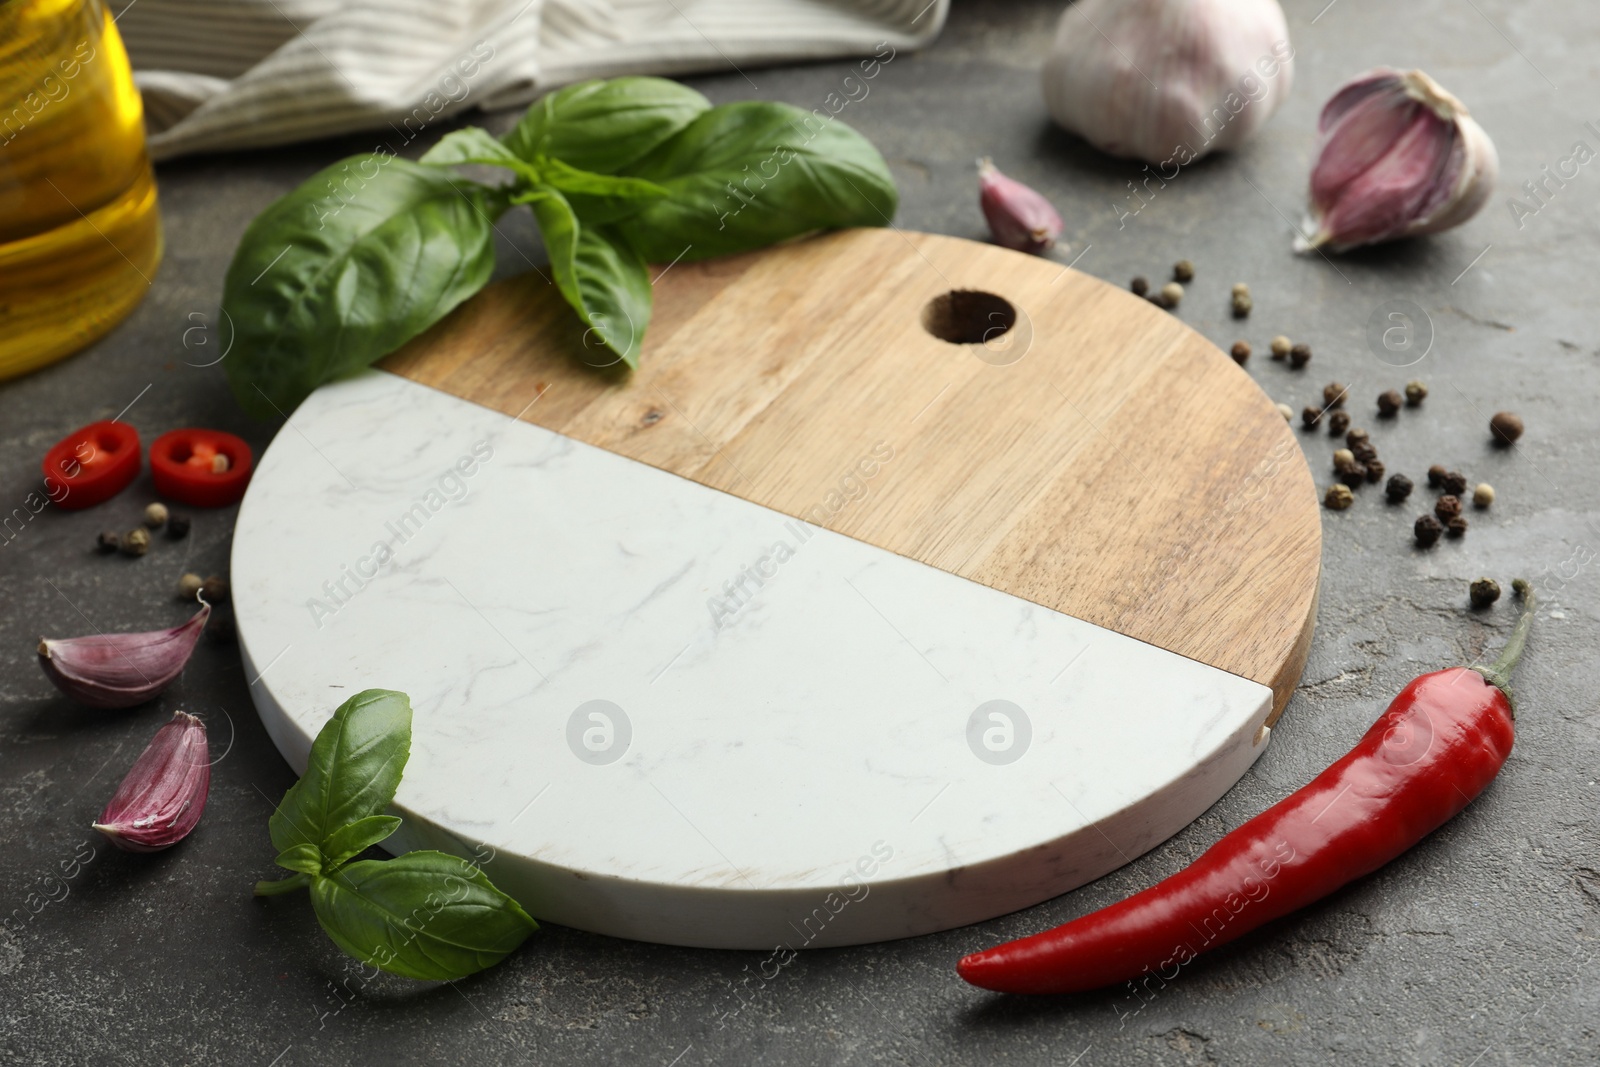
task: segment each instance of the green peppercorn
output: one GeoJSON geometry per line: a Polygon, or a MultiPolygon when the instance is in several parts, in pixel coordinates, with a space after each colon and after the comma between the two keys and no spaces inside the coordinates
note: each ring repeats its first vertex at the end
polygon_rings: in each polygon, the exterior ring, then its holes
{"type": "Polygon", "coordinates": [[[1471,606],[1475,609],[1484,609],[1490,606],[1498,600],[1501,594],[1501,589],[1493,579],[1485,577],[1473,581],[1469,587],[1469,595],[1471,606]]]}
{"type": "Polygon", "coordinates": [[[1389,503],[1399,503],[1405,500],[1413,490],[1413,482],[1401,472],[1390,476],[1386,486],[1386,495],[1389,503]]]}
{"type": "Polygon", "coordinates": [[[1425,384],[1419,380],[1413,380],[1405,384],[1404,391],[1406,405],[1410,407],[1419,407],[1428,394],[1428,390],[1425,384]]]}
{"type": "Polygon", "coordinates": [[[1427,548],[1433,546],[1438,540],[1443,530],[1441,523],[1432,515],[1426,515],[1419,516],[1414,525],[1414,537],[1418,547],[1427,548]]]}
{"type": "Polygon", "coordinates": [[[1328,487],[1324,497],[1324,506],[1332,510],[1343,510],[1351,506],[1354,498],[1350,487],[1343,483],[1336,483],[1328,487]]]}
{"type": "Polygon", "coordinates": [[[131,557],[136,557],[144,555],[148,549],[150,542],[149,531],[143,527],[136,527],[122,535],[120,539],[120,547],[123,553],[131,557]]]}

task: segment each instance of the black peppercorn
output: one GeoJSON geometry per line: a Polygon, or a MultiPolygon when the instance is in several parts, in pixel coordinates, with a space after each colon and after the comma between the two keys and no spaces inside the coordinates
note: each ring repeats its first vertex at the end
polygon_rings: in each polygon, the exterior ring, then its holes
{"type": "Polygon", "coordinates": [[[1381,460],[1375,458],[1365,463],[1368,482],[1376,484],[1383,479],[1386,470],[1384,465],[1381,460]]]}
{"type": "Polygon", "coordinates": [[[1302,421],[1304,426],[1308,428],[1314,427],[1321,417],[1322,413],[1321,409],[1314,406],[1307,405],[1302,412],[1302,421]]]}
{"type": "Polygon", "coordinates": [[[1177,305],[1162,291],[1157,291],[1145,297],[1152,304],[1165,310],[1170,310],[1177,305]]]}
{"type": "Polygon", "coordinates": [[[1456,515],[1449,519],[1445,526],[1446,536],[1453,539],[1458,539],[1464,536],[1468,526],[1468,522],[1464,516],[1456,515]]]}
{"type": "Polygon", "coordinates": [[[1438,520],[1433,515],[1423,515],[1418,518],[1414,525],[1414,537],[1418,546],[1424,548],[1430,547],[1436,543],[1440,536],[1443,528],[1438,520]]]}
{"type": "Polygon", "coordinates": [[[1490,420],[1491,436],[1495,443],[1503,446],[1507,446],[1514,442],[1522,435],[1524,427],[1521,418],[1511,412],[1498,412],[1490,420]]]}
{"type": "Polygon", "coordinates": [[[1342,383],[1335,381],[1324,386],[1322,391],[1325,407],[1330,409],[1342,407],[1348,390],[1342,383]]]}
{"type": "Polygon", "coordinates": [[[1248,360],[1251,354],[1251,347],[1245,340],[1239,340],[1234,343],[1231,349],[1231,355],[1235,362],[1242,365],[1248,360]]]}
{"type": "Polygon", "coordinates": [[[1173,268],[1173,278],[1179,282],[1188,282],[1192,280],[1194,276],[1194,268],[1192,263],[1185,259],[1177,262],[1173,268]]]}
{"type": "Polygon", "coordinates": [[[1397,473],[1390,476],[1386,486],[1386,496],[1390,503],[1399,503],[1405,500],[1412,492],[1413,484],[1411,480],[1403,474],[1397,473]]]}
{"type": "Polygon", "coordinates": [[[212,576],[205,579],[201,585],[200,594],[206,602],[216,606],[228,602],[230,594],[228,583],[219,576],[212,576]]]}
{"type": "Polygon", "coordinates": [[[191,519],[185,515],[172,514],[169,518],[167,524],[167,536],[172,539],[181,539],[187,536],[191,527],[191,519]]]}
{"type": "Polygon", "coordinates": [[[1452,494],[1445,494],[1439,498],[1435,505],[1434,510],[1439,519],[1446,522],[1453,517],[1461,515],[1462,503],[1459,497],[1452,494]]]}
{"type": "Polygon", "coordinates": [[[1351,420],[1348,413],[1342,410],[1333,412],[1329,418],[1329,430],[1330,436],[1337,437],[1345,433],[1351,420]]]}
{"type": "Polygon", "coordinates": [[[1349,471],[1355,468],[1358,462],[1352,451],[1348,449],[1336,449],[1332,455],[1332,465],[1335,472],[1342,473],[1349,471]]]}
{"type": "Polygon", "coordinates": [[[1439,486],[1445,493],[1460,496],[1465,494],[1467,487],[1466,477],[1458,472],[1448,472],[1441,478],[1439,486]]]}
{"type": "Polygon", "coordinates": [[[1350,446],[1350,450],[1357,460],[1363,463],[1368,463],[1378,458],[1377,448],[1368,440],[1359,440],[1350,446]]]}
{"type": "Polygon", "coordinates": [[[1397,414],[1403,404],[1403,399],[1398,391],[1391,389],[1380,394],[1377,399],[1378,412],[1380,417],[1389,418],[1397,414]]]}
{"type": "Polygon", "coordinates": [[[1312,355],[1311,347],[1303,342],[1292,346],[1289,353],[1289,361],[1292,367],[1299,369],[1304,368],[1311,359],[1312,355]]]}
{"type": "Polygon", "coordinates": [[[99,534],[97,540],[97,551],[102,554],[110,554],[116,552],[120,547],[120,537],[115,531],[106,531],[99,534]]]}
{"type": "Polygon", "coordinates": [[[237,638],[236,624],[231,614],[218,614],[213,616],[205,631],[208,639],[215,644],[228,644],[234,642],[237,638]]]}
{"type": "Polygon", "coordinates": [[[1490,578],[1481,578],[1472,582],[1469,587],[1470,603],[1474,609],[1483,609],[1488,607],[1499,599],[1501,592],[1497,582],[1490,578]]]}
{"type": "Polygon", "coordinates": [[[1149,282],[1144,276],[1135,276],[1130,283],[1130,289],[1133,294],[1140,296],[1145,296],[1149,291],[1149,282]]]}
{"type": "Polygon", "coordinates": [[[1341,481],[1352,489],[1358,488],[1368,480],[1367,468],[1362,464],[1354,462],[1349,468],[1341,472],[1339,476],[1341,481]]]}
{"type": "Polygon", "coordinates": [[[1346,435],[1346,444],[1353,447],[1356,442],[1369,440],[1369,434],[1365,429],[1359,428],[1352,428],[1346,435]]]}
{"type": "Polygon", "coordinates": [[[1427,474],[1429,488],[1440,488],[1448,472],[1442,465],[1435,464],[1429,467],[1427,474]]]}

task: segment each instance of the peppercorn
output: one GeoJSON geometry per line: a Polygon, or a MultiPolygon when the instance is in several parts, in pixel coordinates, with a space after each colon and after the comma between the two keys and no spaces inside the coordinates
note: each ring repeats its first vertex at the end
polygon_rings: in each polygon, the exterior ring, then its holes
{"type": "Polygon", "coordinates": [[[1280,361],[1290,354],[1292,344],[1289,338],[1283,335],[1278,335],[1273,338],[1270,343],[1271,358],[1280,361]]]}
{"type": "Polygon", "coordinates": [[[1499,599],[1501,592],[1497,582],[1490,578],[1484,577],[1471,582],[1469,588],[1469,595],[1471,606],[1476,609],[1483,609],[1489,607],[1499,599]]]}
{"type": "Polygon", "coordinates": [[[1253,299],[1247,294],[1234,294],[1231,300],[1232,316],[1236,319],[1247,318],[1253,309],[1253,299]]]}
{"type": "Polygon", "coordinates": [[[1173,268],[1173,278],[1179,282],[1188,282],[1192,280],[1194,276],[1194,267],[1190,260],[1185,259],[1177,262],[1173,268]]]}
{"type": "Polygon", "coordinates": [[[206,602],[215,605],[227,603],[230,593],[228,582],[219,576],[210,576],[201,584],[200,593],[206,602]]]}
{"type": "Polygon", "coordinates": [[[218,614],[213,617],[205,632],[208,640],[215,644],[228,644],[237,640],[237,630],[236,623],[231,614],[218,614]]]}
{"type": "Polygon", "coordinates": [[[1521,418],[1511,412],[1498,412],[1490,420],[1491,436],[1495,443],[1503,446],[1507,446],[1514,442],[1522,435],[1524,427],[1521,418]]]}
{"type": "Polygon", "coordinates": [[[1403,401],[1400,393],[1391,389],[1380,394],[1377,399],[1378,412],[1380,417],[1388,418],[1396,415],[1402,405],[1403,401]]]}
{"type": "Polygon", "coordinates": [[[1418,546],[1424,548],[1432,547],[1438,540],[1444,528],[1434,516],[1425,514],[1419,517],[1414,524],[1414,537],[1418,546]]]}
{"type": "Polygon", "coordinates": [[[174,514],[169,517],[167,525],[167,536],[173,540],[185,538],[190,531],[191,521],[188,516],[174,514]]]}
{"type": "Polygon", "coordinates": [[[1285,403],[1279,402],[1276,406],[1279,413],[1283,416],[1286,421],[1292,422],[1294,415],[1292,407],[1285,403]]]}
{"type": "Polygon", "coordinates": [[[1428,390],[1425,384],[1419,380],[1412,380],[1405,384],[1404,391],[1406,405],[1410,407],[1419,407],[1428,394],[1428,390]]]}
{"type": "Polygon", "coordinates": [[[1435,513],[1441,521],[1447,521],[1453,517],[1461,515],[1462,505],[1460,498],[1452,494],[1445,494],[1438,499],[1434,508],[1435,513]]]}
{"type": "Polygon", "coordinates": [[[1145,296],[1149,291],[1149,282],[1144,276],[1135,276],[1130,283],[1130,289],[1133,294],[1140,296],[1145,296]]]}
{"type": "Polygon", "coordinates": [[[1467,484],[1464,475],[1453,471],[1445,473],[1440,482],[1440,487],[1444,493],[1460,496],[1465,495],[1467,484]]]}
{"type": "Polygon", "coordinates": [[[1352,505],[1354,498],[1350,487],[1342,483],[1335,483],[1328,488],[1324,497],[1324,505],[1328,508],[1334,510],[1344,510],[1352,505]]]}
{"type": "Polygon", "coordinates": [[[1332,455],[1333,470],[1342,473],[1353,468],[1357,462],[1356,457],[1350,449],[1336,449],[1332,455]]]}
{"type": "Polygon", "coordinates": [[[1302,411],[1302,419],[1303,425],[1307,428],[1314,427],[1320,419],[1322,412],[1320,408],[1308,405],[1302,411]]]}
{"type": "Polygon", "coordinates": [[[1367,463],[1376,459],[1378,455],[1376,447],[1368,440],[1362,439],[1349,446],[1349,449],[1357,460],[1362,463],[1367,463]]]}
{"type": "Polygon", "coordinates": [[[187,573],[180,577],[176,590],[178,598],[184,600],[194,600],[203,587],[203,581],[197,574],[187,573]]]}
{"type": "Polygon", "coordinates": [[[1356,462],[1348,469],[1340,473],[1339,478],[1352,489],[1358,488],[1368,480],[1367,469],[1363,464],[1356,462]]]}
{"type": "Polygon", "coordinates": [[[120,546],[120,537],[115,531],[104,531],[97,536],[97,551],[102,554],[108,554],[116,552],[120,546]]]}
{"type": "Polygon", "coordinates": [[[1169,282],[1162,286],[1161,291],[1162,296],[1168,301],[1170,307],[1176,307],[1182,300],[1184,293],[1182,285],[1177,282],[1169,282]]]}
{"type": "Polygon", "coordinates": [[[1458,539],[1463,537],[1468,527],[1468,522],[1464,516],[1456,515],[1449,519],[1445,525],[1446,536],[1452,539],[1458,539]]]}
{"type": "Polygon", "coordinates": [[[1413,490],[1413,482],[1401,472],[1390,476],[1386,486],[1386,495],[1389,503],[1399,503],[1405,500],[1413,490]]]}
{"type": "Polygon", "coordinates": [[[1349,426],[1350,418],[1348,413],[1342,410],[1333,412],[1329,418],[1329,428],[1330,436],[1338,437],[1346,431],[1349,426]]]}
{"type": "Polygon", "coordinates": [[[123,534],[120,540],[120,547],[123,553],[131,557],[143,556],[149,548],[150,539],[148,531],[142,527],[137,527],[123,534]]]}
{"type": "Polygon", "coordinates": [[[1385,465],[1378,459],[1375,458],[1365,463],[1368,482],[1375,484],[1382,480],[1386,471],[1385,465]]]}
{"type": "Polygon", "coordinates": [[[1289,355],[1289,361],[1292,367],[1298,369],[1304,368],[1309,362],[1312,356],[1311,348],[1308,344],[1300,343],[1292,346],[1289,355]]]}
{"type": "Polygon", "coordinates": [[[1354,428],[1349,430],[1345,436],[1347,445],[1353,447],[1357,441],[1368,441],[1370,436],[1366,429],[1358,428],[1354,428]]]}
{"type": "Polygon", "coordinates": [[[1232,345],[1231,352],[1232,357],[1237,364],[1243,365],[1249,358],[1251,354],[1251,347],[1245,340],[1239,340],[1232,345]]]}
{"type": "Polygon", "coordinates": [[[1149,294],[1146,298],[1150,303],[1162,309],[1169,310],[1175,306],[1167,297],[1163,292],[1160,291],[1149,294]]]}
{"type": "Polygon", "coordinates": [[[1495,499],[1495,492],[1492,486],[1487,483],[1481,483],[1473,490],[1472,501],[1476,508],[1485,509],[1492,505],[1495,499]]]}
{"type": "Polygon", "coordinates": [[[1335,381],[1324,386],[1322,392],[1325,408],[1339,408],[1343,406],[1348,390],[1343,384],[1335,381]]]}
{"type": "Polygon", "coordinates": [[[1435,464],[1428,468],[1427,477],[1430,488],[1440,488],[1448,472],[1442,465],[1435,464]]]}
{"type": "Polygon", "coordinates": [[[1250,292],[1248,284],[1243,282],[1233,283],[1230,294],[1234,297],[1249,296],[1250,292]]]}
{"type": "Polygon", "coordinates": [[[143,520],[145,525],[152,529],[159,528],[168,521],[168,510],[165,505],[159,502],[153,502],[144,509],[143,520]]]}

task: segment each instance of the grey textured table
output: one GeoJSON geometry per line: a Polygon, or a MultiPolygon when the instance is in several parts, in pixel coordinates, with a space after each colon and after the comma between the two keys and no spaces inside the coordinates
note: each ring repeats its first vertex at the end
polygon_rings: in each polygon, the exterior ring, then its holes
{"type": "MultiPolygon", "coordinates": [[[[1596,833],[1600,497],[1594,285],[1599,174],[1587,166],[1518,226],[1506,201],[1583,141],[1600,148],[1593,48],[1600,43],[1600,10],[1550,1],[1438,0],[1407,5],[1290,0],[1298,79],[1290,102],[1244,152],[1191,166],[1126,218],[1136,165],[1102,159],[1046,124],[1035,81],[1057,3],[960,3],[941,41],[923,55],[900,54],[843,116],[882,148],[903,191],[899,226],[980,238],[972,160],[984,153],[1058,203],[1078,268],[1120,283],[1190,257],[1200,272],[1180,315],[1224,347],[1242,335],[1258,348],[1248,367],[1269,394],[1300,409],[1332,378],[1347,383],[1390,468],[1419,477],[1435,461],[1495,484],[1500,497],[1463,540],[1415,551],[1407,532],[1422,503],[1390,510],[1370,488],[1350,511],[1325,514],[1325,567],[1318,630],[1306,676],[1265,756],[1221,802],[1178,836],[1105,879],[1018,915],[914,941],[804,954],[770,980],[757,973],[763,955],[656,947],[547,927],[504,965],[454,986],[354,978],[301,901],[255,902],[249,886],[273,871],[265,819],[293,776],[257,722],[233,648],[204,644],[181,683],[159,702],[124,714],[81,711],[59,698],[32,661],[37,636],[164,625],[185,615],[168,593],[181,571],[225,572],[232,514],[198,513],[192,537],[135,561],[93,555],[97,530],[129,527],[152,492],[147,479],[106,507],[68,514],[48,508],[0,551],[0,975],[0,1058],[9,1063],[275,1064],[496,1062],[673,1064],[946,1063],[1595,1063],[1600,1007],[1600,833],[1596,833]],[[1464,814],[1385,870],[1192,966],[1148,1003],[1120,991],[1068,999],[1005,1000],[965,987],[951,970],[960,953],[1084,914],[1163,877],[1342,754],[1413,674],[1471,658],[1506,634],[1513,609],[1466,610],[1469,579],[1533,577],[1546,601],[1521,677],[1518,745],[1500,779],[1464,814]],[[1329,261],[1291,256],[1289,218],[1299,217],[1318,106],[1345,77],[1379,64],[1423,67],[1465,99],[1501,149],[1503,186],[1478,220],[1446,236],[1329,261]],[[209,715],[218,762],[204,822],[185,845],[158,856],[128,856],[107,848],[87,826],[137,751],[177,705],[209,715]],[[1391,299],[1418,304],[1434,344],[1416,368],[1396,369],[1366,343],[1368,317],[1391,299]],[[1424,410],[1378,426],[1372,398],[1418,374],[1433,388],[1424,410]],[[1312,342],[1316,358],[1302,374],[1264,358],[1266,340],[1281,331],[1312,342]],[[1529,431],[1514,450],[1489,447],[1486,417],[1501,407],[1521,412],[1529,431]],[[1227,284],[1250,281],[1257,310],[1242,326],[1225,317],[1227,284]],[[65,881],[58,866],[91,849],[95,857],[65,881]]],[[[66,430],[124,408],[146,439],[180,424],[219,426],[264,447],[277,427],[250,424],[236,409],[205,342],[224,271],[240,232],[267,203],[331,160],[370,145],[360,136],[344,142],[174,163],[159,170],[168,252],[148,297],[124,325],[83,355],[0,388],[0,497],[8,512],[37,481],[39,455],[66,430]]],[[[815,107],[842,82],[846,62],[694,79],[717,102],[757,95],[815,107]]],[[[1319,483],[1329,479],[1327,435],[1301,435],[1319,483]]],[[[538,258],[532,225],[512,222],[506,238],[538,258]]]]}

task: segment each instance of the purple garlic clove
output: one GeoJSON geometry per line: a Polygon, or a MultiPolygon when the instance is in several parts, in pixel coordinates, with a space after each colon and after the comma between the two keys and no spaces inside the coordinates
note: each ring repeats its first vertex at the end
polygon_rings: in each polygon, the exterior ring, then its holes
{"type": "Polygon", "coordinates": [[[158,732],[134,764],[92,828],[102,832],[114,846],[129,852],[149,852],[163,850],[186,837],[199,821],[207,799],[210,776],[209,750],[205,726],[197,717],[179,710],[158,732]]]}
{"type": "Polygon", "coordinates": [[[96,708],[127,708],[151,699],[168,687],[183,670],[209,617],[211,607],[205,603],[188,622],[168,630],[137,633],[101,634],[69,639],[42,639],[38,647],[40,665],[60,691],[84,704],[96,708]]]}
{"type": "Polygon", "coordinates": [[[1002,174],[987,157],[979,160],[980,205],[997,243],[1012,249],[1033,253],[1044,253],[1053,246],[1063,227],[1061,217],[1047,199],[1031,188],[1002,174]]]}
{"type": "Polygon", "coordinates": [[[1322,144],[1310,178],[1310,213],[1296,247],[1300,252],[1323,247],[1336,251],[1398,238],[1439,232],[1464,222],[1482,208],[1493,189],[1499,162],[1492,142],[1459,101],[1422,72],[1378,69],[1349,82],[1325,104],[1319,123],[1322,144]]]}

